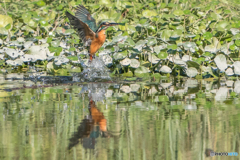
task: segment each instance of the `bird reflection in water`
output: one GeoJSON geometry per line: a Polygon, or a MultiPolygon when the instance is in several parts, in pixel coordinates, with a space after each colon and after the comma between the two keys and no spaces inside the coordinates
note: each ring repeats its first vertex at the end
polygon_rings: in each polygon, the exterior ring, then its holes
{"type": "Polygon", "coordinates": [[[86,116],[82,121],[80,124],[80,125],[77,130],[70,139],[69,145],[68,148],[69,150],[80,142],[83,146],[85,148],[93,149],[95,148],[96,140],[99,136],[107,138],[107,137],[111,137],[110,136],[107,130],[107,121],[104,117],[103,113],[98,109],[95,103],[92,99],[90,99],[88,108],[90,113],[90,115],[86,116]]]}

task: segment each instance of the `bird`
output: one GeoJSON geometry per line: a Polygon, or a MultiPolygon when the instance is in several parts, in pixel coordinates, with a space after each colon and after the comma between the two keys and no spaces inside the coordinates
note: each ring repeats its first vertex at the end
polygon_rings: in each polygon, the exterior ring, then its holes
{"type": "Polygon", "coordinates": [[[90,63],[95,55],[95,54],[101,47],[104,43],[106,39],[106,37],[105,32],[108,27],[113,26],[119,25],[119,23],[114,23],[104,22],[100,23],[99,27],[97,27],[96,22],[96,21],[91,15],[87,9],[82,5],[79,5],[76,10],[75,16],[71,14],[67,11],[65,13],[69,20],[71,25],[77,32],[79,36],[82,40],[85,46],[88,46],[89,48],[88,50],[90,58],[90,63]]]}

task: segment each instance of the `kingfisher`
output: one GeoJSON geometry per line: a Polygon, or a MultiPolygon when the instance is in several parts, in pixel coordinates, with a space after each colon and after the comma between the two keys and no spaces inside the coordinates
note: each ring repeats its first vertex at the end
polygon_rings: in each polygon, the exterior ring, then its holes
{"type": "Polygon", "coordinates": [[[103,22],[97,28],[96,21],[91,15],[88,11],[83,5],[79,5],[74,16],[67,11],[66,10],[66,15],[68,18],[70,22],[70,23],[77,32],[80,37],[82,40],[85,46],[89,46],[88,53],[89,51],[90,61],[91,62],[95,54],[105,42],[106,38],[105,32],[108,27],[112,26],[119,25],[119,23],[115,23],[103,22]]]}

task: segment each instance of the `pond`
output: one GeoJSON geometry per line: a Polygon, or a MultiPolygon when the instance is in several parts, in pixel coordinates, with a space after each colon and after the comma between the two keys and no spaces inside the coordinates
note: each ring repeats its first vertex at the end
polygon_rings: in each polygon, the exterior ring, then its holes
{"type": "MultiPolygon", "coordinates": [[[[224,152],[235,152],[240,153],[240,101],[239,97],[240,89],[240,80],[215,80],[211,79],[205,80],[181,79],[167,78],[154,81],[150,80],[122,81],[118,80],[95,83],[56,83],[51,85],[29,80],[22,78],[13,78],[1,75],[0,102],[0,159],[33,159],[37,160],[48,159],[54,160],[67,159],[97,159],[101,160],[105,159],[134,160],[144,159],[148,160],[155,159],[205,159],[208,155],[205,151],[224,152]]],[[[216,157],[214,158],[226,159],[231,157],[216,157]]]]}

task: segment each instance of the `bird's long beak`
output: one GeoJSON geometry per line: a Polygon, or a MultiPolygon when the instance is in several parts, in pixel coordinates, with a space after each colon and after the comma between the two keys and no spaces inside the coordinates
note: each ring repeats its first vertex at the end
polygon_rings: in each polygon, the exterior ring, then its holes
{"type": "Polygon", "coordinates": [[[119,23],[110,23],[106,26],[112,26],[119,25],[119,23]]]}

